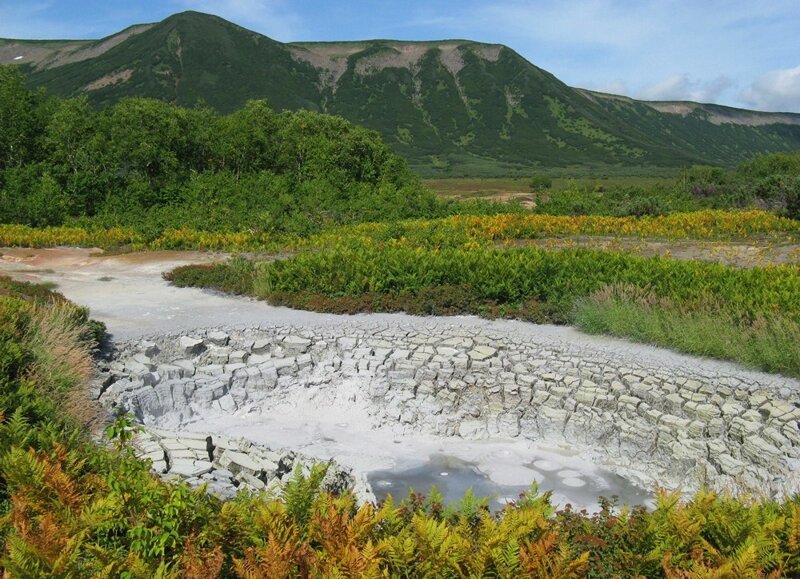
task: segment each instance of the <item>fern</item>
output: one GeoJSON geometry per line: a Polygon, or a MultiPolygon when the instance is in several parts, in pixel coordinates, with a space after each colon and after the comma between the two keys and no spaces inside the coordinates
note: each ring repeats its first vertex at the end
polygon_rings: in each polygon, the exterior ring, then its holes
{"type": "Polygon", "coordinates": [[[308,477],[304,476],[299,466],[295,468],[292,478],[284,487],[282,495],[288,513],[301,528],[305,527],[311,515],[313,505],[320,489],[321,484],[327,472],[328,467],[324,463],[313,466],[308,477]]]}

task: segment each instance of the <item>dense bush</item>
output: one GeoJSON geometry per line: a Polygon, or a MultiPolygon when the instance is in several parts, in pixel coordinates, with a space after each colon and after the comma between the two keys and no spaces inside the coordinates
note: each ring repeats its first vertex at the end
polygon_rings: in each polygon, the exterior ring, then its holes
{"type": "Polygon", "coordinates": [[[672,186],[614,186],[609,188],[571,185],[560,191],[550,192],[543,198],[537,201],[536,213],[562,215],[599,215],[622,216],[665,215],[677,212],[688,212],[709,209],[736,209],[764,207],[794,218],[799,214],[788,207],[797,198],[798,182],[800,175],[800,153],[779,153],[755,157],[731,172],[718,167],[696,166],[683,170],[678,179],[672,186]]]}
{"type": "Polygon", "coordinates": [[[529,184],[529,188],[534,192],[539,192],[547,190],[552,188],[553,183],[552,178],[546,175],[537,174],[531,177],[529,184]]]}
{"type": "Polygon", "coordinates": [[[41,380],[66,367],[31,342],[31,332],[55,324],[78,331],[42,334],[61,341],[58,347],[74,352],[84,347],[79,322],[73,324],[33,304],[48,294],[40,288],[4,282],[5,293],[0,296],[0,572],[9,577],[276,577],[392,576],[455,577],[475,576],[548,578],[640,576],[794,576],[800,572],[800,500],[755,502],[702,492],[686,503],[676,494],[661,493],[654,510],[620,508],[606,499],[595,516],[569,509],[555,510],[548,493],[539,494],[535,487],[497,513],[490,513],[487,502],[468,493],[458,504],[446,506],[435,491],[428,498],[413,494],[402,502],[357,506],[351,494],[335,497],[318,491],[325,469],[316,466],[307,479],[297,472],[280,497],[242,495],[227,503],[182,484],[165,483],[150,473],[148,464],[135,459],[130,448],[131,424],[122,416],[107,430],[114,447],[98,446],[65,410],[70,393],[80,393],[85,376],[67,372],[56,391],[42,386],[41,380]]]}
{"type": "Polygon", "coordinates": [[[563,190],[547,194],[547,198],[537,202],[536,212],[541,214],[564,215],[596,215],[625,216],[662,215],[683,211],[694,211],[704,207],[688,193],[677,193],[658,188],[646,189],[642,187],[617,187],[606,190],[601,190],[584,187],[571,186],[563,190]]]}
{"type": "Polygon", "coordinates": [[[737,174],[748,179],[760,179],[775,175],[800,176],[800,152],[791,152],[787,153],[778,153],[766,155],[759,155],[737,167],[737,174]]]}
{"type": "Polygon", "coordinates": [[[442,215],[449,210],[410,173],[405,161],[393,153],[377,134],[336,117],[304,111],[275,113],[262,101],[252,101],[233,114],[221,116],[207,108],[184,109],[161,101],[137,98],[127,99],[99,112],[92,110],[85,99],[56,100],[26,90],[21,75],[12,67],[1,67],[0,76],[0,172],[0,222],[39,226],[58,225],[77,217],[89,218],[93,226],[129,226],[151,236],[168,228],[188,227],[216,231],[238,231],[253,228],[264,231],[289,231],[305,235],[322,224],[442,215]]]}
{"type": "Polygon", "coordinates": [[[536,212],[544,214],[565,215],[651,216],[666,215],[678,212],[692,212],[710,209],[732,209],[753,208],[759,204],[758,191],[754,183],[729,182],[721,183],[710,181],[692,181],[686,180],[672,187],[656,186],[647,187],[634,186],[600,189],[572,186],[560,191],[549,193],[547,198],[537,203],[536,212]]]}
{"type": "Polygon", "coordinates": [[[237,258],[232,264],[207,264],[191,266],[182,266],[163,274],[163,278],[179,287],[203,287],[234,294],[247,294],[252,292],[253,279],[255,271],[253,262],[237,258]]]}

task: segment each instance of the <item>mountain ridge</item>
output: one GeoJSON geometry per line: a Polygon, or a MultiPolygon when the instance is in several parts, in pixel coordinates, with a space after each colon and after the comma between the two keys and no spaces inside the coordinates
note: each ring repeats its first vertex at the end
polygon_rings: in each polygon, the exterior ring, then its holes
{"type": "Polygon", "coordinates": [[[276,109],[306,108],[338,115],[376,130],[420,172],[429,174],[506,173],[541,168],[581,165],[594,167],[675,166],[698,163],[733,165],[755,154],[800,149],[800,114],[762,112],[687,101],[643,101],[569,86],[504,45],[458,39],[418,41],[380,39],[360,41],[282,43],[218,17],[186,11],[169,17],[159,23],[136,25],[96,41],[28,41],[0,40],[0,63],[20,63],[28,74],[29,84],[63,97],[85,95],[95,106],[103,106],[129,96],[148,96],[190,106],[202,101],[223,113],[237,109],[250,99],[266,98],[276,109]]]}

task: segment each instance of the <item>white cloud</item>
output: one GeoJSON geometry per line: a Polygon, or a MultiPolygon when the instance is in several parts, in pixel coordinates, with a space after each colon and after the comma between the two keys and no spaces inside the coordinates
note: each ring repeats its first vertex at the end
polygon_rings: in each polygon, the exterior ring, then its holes
{"type": "Polygon", "coordinates": [[[672,76],[666,79],[643,87],[636,92],[637,97],[647,100],[688,100],[700,102],[715,102],[730,88],[734,85],[732,80],[722,75],[709,81],[700,81],[691,79],[687,73],[672,76]]]}
{"type": "Polygon", "coordinates": [[[720,76],[710,81],[700,83],[699,87],[693,92],[692,100],[706,103],[719,101],[724,93],[735,86],[736,84],[733,80],[726,76],[720,76]]]}
{"type": "Polygon", "coordinates": [[[771,71],[761,76],[740,94],[740,99],[750,105],[762,110],[788,112],[800,112],[800,66],[793,68],[771,71]]]}
{"type": "Polygon", "coordinates": [[[652,99],[684,99],[746,106],[735,87],[748,86],[765,71],[785,65],[786,54],[796,54],[799,46],[796,32],[800,23],[800,7],[797,0],[772,0],[765,2],[714,0],[564,0],[462,0],[460,8],[455,8],[447,15],[456,18],[451,31],[459,37],[475,37],[508,44],[535,64],[548,70],[569,84],[652,99]]]}
{"type": "Polygon", "coordinates": [[[644,87],[638,91],[638,97],[648,100],[683,100],[688,98],[688,94],[690,90],[690,82],[687,74],[679,74],[653,84],[644,87]]]}
{"type": "Polygon", "coordinates": [[[289,3],[282,0],[173,0],[173,3],[187,9],[213,14],[234,22],[239,25],[256,31],[279,40],[287,40],[297,37],[301,34],[301,17],[289,8],[289,3]]]}

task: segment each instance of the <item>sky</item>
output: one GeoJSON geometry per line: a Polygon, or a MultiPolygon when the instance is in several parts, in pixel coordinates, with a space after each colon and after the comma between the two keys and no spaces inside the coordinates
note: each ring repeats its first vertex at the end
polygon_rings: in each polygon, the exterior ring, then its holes
{"type": "Polygon", "coordinates": [[[691,100],[772,111],[800,112],[800,0],[440,0],[327,0],[0,0],[0,38],[102,38],[134,23],[158,21],[175,12],[191,9],[215,14],[280,41],[390,39],[423,40],[458,38],[505,44],[570,85],[651,100],[691,100]]]}

